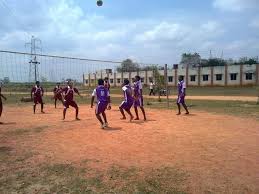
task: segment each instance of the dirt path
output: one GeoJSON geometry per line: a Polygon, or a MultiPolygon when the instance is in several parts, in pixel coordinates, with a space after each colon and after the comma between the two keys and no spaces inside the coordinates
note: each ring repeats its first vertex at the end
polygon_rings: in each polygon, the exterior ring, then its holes
{"type": "MultiPolygon", "coordinates": [[[[230,101],[239,101],[252,102],[256,102],[258,101],[258,97],[244,96],[186,96],[186,99],[195,100],[213,100],[230,101]]],[[[149,99],[156,99],[159,97],[155,96],[152,96],[144,95],[144,98],[149,99]]],[[[17,92],[19,93],[12,92],[12,94],[21,94],[26,96],[29,97],[29,94],[27,93],[23,93],[17,92]]],[[[122,97],[122,95],[118,94],[113,94],[110,96],[115,97],[122,97]]],[[[51,92],[46,92],[45,95],[48,96],[53,96],[53,93],[51,92]]],[[[176,96],[169,96],[169,99],[175,99],[178,97],[176,96]]],[[[167,98],[165,96],[161,96],[162,100],[163,99],[167,98]]],[[[91,96],[89,95],[83,94],[83,96],[91,96]]],[[[7,95],[10,93],[2,93],[7,95]]]]}
{"type": "Polygon", "coordinates": [[[41,132],[22,138],[1,143],[10,144],[18,148],[32,150],[40,154],[34,158],[34,162],[38,162],[43,161],[51,163],[61,163],[65,162],[78,163],[85,160],[97,161],[91,164],[101,169],[115,164],[127,167],[136,166],[145,168],[149,168],[163,166],[175,166],[185,170],[190,174],[190,188],[193,193],[201,193],[205,191],[213,191],[219,193],[259,193],[259,156],[258,152],[259,142],[259,122],[252,119],[246,119],[223,115],[216,115],[204,112],[196,112],[189,116],[176,116],[172,111],[162,110],[164,111],[147,110],[149,122],[137,121],[131,123],[119,120],[120,115],[116,108],[108,112],[111,128],[108,130],[101,130],[94,115],[94,110],[84,106],[80,108],[80,116],[82,120],[77,122],[73,121],[74,115],[73,109],[68,110],[68,118],[65,122],[61,121],[62,108],[56,109],[50,108],[46,110],[48,114],[40,114],[32,115],[31,111],[31,107],[21,107],[15,108],[7,107],[1,120],[8,125],[0,125],[0,133],[13,129],[27,129],[44,126],[48,128],[41,132]]]}

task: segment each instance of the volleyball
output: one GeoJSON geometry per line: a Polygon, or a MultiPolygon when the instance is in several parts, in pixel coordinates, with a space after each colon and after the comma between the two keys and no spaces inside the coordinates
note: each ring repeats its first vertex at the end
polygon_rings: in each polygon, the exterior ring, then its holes
{"type": "Polygon", "coordinates": [[[103,1],[101,0],[97,0],[97,6],[102,6],[103,5],[103,1]]]}

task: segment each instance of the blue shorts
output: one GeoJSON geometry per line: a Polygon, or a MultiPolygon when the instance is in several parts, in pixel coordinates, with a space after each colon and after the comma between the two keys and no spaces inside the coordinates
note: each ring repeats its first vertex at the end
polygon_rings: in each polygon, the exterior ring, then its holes
{"type": "Polygon", "coordinates": [[[139,97],[139,98],[134,100],[134,107],[143,107],[144,105],[144,103],[143,96],[139,97]]]}
{"type": "Polygon", "coordinates": [[[179,95],[177,99],[177,103],[180,104],[185,104],[185,96],[183,95],[179,95]]]}
{"type": "Polygon", "coordinates": [[[96,106],[96,114],[100,114],[104,112],[105,112],[106,108],[107,110],[108,102],[98,102],[96,106]]]}
{"type": "Polygon", "coordinates": [[[120,106],[120,108],[124,109],[125,110],[130,110],[133,104],[133,101],[123,101],[120,106]]]}

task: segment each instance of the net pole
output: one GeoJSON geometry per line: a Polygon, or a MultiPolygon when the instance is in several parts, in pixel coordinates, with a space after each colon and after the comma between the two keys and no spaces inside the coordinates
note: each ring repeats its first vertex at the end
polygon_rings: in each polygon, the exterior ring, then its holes
{"type": "Polygon", "coordinates": [[[165,64],[164,73],[165,77],[164,81],[165,81],[166,92],[167,100],[167,107],[169,110],[169,96],[168,92],[169,94],[168,89],[168,66],[169,65],[165,64]]]}

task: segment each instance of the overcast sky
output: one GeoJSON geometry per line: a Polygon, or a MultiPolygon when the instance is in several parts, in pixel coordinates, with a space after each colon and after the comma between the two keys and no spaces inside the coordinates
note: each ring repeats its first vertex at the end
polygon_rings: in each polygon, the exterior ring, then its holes
{"type": "Polygon", "coordinates": [[[204,57],[208,57],[210,49],[215,57],[220,57],[222,50],[226,59],[230,57],[237,58],[243,56],[259,56],[259,0],[165,0],[161,1],[155,0],[104,0],[103,7],[96,7],[96,0],[0,0],[0,50],[6,50],[25,51],[24,43],[30,41],[30,36],[34,35],[42,40],[44,54],[54,54],[111,60],[121,60],[129,57],[139,62],[167,64],[178,63],[182,52],[198,52],[204,57]]]}

